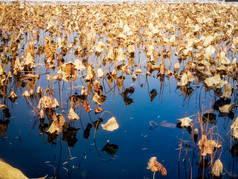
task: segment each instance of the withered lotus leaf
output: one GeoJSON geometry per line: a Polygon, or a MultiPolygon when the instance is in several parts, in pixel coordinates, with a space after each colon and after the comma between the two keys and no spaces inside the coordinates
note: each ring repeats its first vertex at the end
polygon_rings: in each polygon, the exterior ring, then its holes
{"type": "Polygon", "coordinates": [[[3,179],[30,179],[24,175],[19,169],[13,167],[2,160],[0,158],[0,178],[3,179]]]}
{"type": "Polygon", "coordinates": [[[137,73],[135,74],[141,74],[142,72],[142,70],[141,69],[137,69],[135,72],[137,73]]]}
{"type": "Polygon", "coordinates": [[[101,41],[100,40],[97,44],[95,49],[97,53],[99,53],[103,52],[106,48],[105,44],[101,41]]]}
{"type": "Polygon", "coordinates": [[[31,68],[35,67],[35,62],[31,54],[31,53],[28,52],[26,57],[25,62],[24,64],[30,67],[31,68]]]}
{"type": "Polygon", "coordinates": [[[97,71],[98,78],[102,78],[103,76],[103,72],[102,68],[98,68],[97,71]]]}
{"type": "Polygon", "coordinates": [[[207,87],[214,88],[219,88],[219,89],[221,88],[228,83],[227,81],[223,81],[220,76],[219,74],[217,75],[216,75],[212,77],[210,77],[205,79],[204,82],[207,86],[207,87]]]}
{"type": "Polygon", "coordinates": [[[39,108],[37,109],[42,109],[51,108],[53,103],[52,102],[51,98],[48,96],[42,96],[44,97],[40,98],[39,102],[37,107],[39,108]]]}
{"type": "Polygon", "coordinates": [[[227,113],[231,112],[232,109],[235,105],[235,103],[231,103],[233,104],[227,104],[223,106],[219,107],[219,111],[222,113],[227,113]]]}
{"type": "Polygon", "coordinates": [[[2,104],[0,104],[0,109],[2,109],[6,108],[6,105],[2,104]]]}
{"type": "Polygon", "coordinates": [[[74,68],[79,71],[85,70],[86,68],[79,59],[76,59],[74,62],[75,67],[74,68]]]}
{"type": "Polygon", "coordinates": [[[103,110],[100,106],[96,106],[95,109],[95,113],[97,114],[103,111],[103,110]]]}
{"type": "Polygon", "coordinates": [[[116,60],[120,62],[124,62],[125,60],[124,55],[124,51],[120,46],[117,50],[116,48],[116,60]]]}
{"type": "Polygon", "coordinates": [[[41,87],[39,86],[38,85],[36,93],[42,95],[43,93],[43,91],[41,87]]]}
{"type": "Polygon", "coordinates": [[[232,125],[231,124],[231,129],[233,133],[232,134],[233,137],[237,140],[238,140],[238,118],[236,118],[236,119],[232,125]]]}
{"type": "Polygon", "coordinates": [[[13,99],[17,98],[17,96],[14,91],[12,91],[9,96],[9,98],[13,99]]]}
{"type": "Polygon", "coordinates": [[[83,108],[88,112],[92,111],[92,109],[90,107],[89,102],[88,104],[87,100],[84,100],[83,104],[83,108]]]}
{"type": "Polygon", "coordinates": [[[230,99],[232,94],[232,87],[229,82],[228,85],[227,83],[224,89],[223,96],[222,94],[221,98],[226,98],[230,99]]]}
{"type": "Polygon", "coordinates": [[[23,94],[22,95],[22,96],[27,97],[31,96],[30,95],[29,91],[27,90],[25,90],[23,94]]]}
{"type": "Polygon", "coordinates": [[[77,79],[78,75],[76,72],[76,69],[74,63],[70,62],[69,62],[67,63],[66,63],[62,65],[61,66],[59,71],[57,72],[61,74],[62,74],[63,78],[64,81],[69,82],[69,80],[73,81],[77,79]]]}
{"type": "Polygon", "coordinates": [[[42,109],[40,109],[40,119],[43,119],[44,117],[44,110],[42,109]]]}
{"type": "Polygon", "coordinates": [[[115,118],[116,117],[113,117],[109,119],[105,124],[101,124],[102,128],[107,131],[113,131],[119,128],[119,126],[115,118]]]}
{"type": "Polygon", "coordinates": [[[179,119],[177,120],[181,123],[181,127],[191,127],[192,125],[191,120],[192,122],[192,119],[188,117],[186,117],[184,118],[179,119]]]}
{"type": "Polygon", "coordinates": [[[82,86],[81,95],[86,96],[88,95],[87,90],[88,89],[84,86],[82,86]]]}
{"type": "Polygon", "coordinates": [[[214,140],[208,140],[206,135],[202,135],[201,138],[198,143],[199,148],[201,151],[201,155],[206,156],[208,153],[209,155],[213,154],[215,148],[217,148],[217,149],[221,147],[221,145],[216,143],[214,140]]]}
{"type": "Polygon", "coordinates": [[[53,121],[50,126],[48,130],[46,131],[52,134],[54,133],[58,134],[63,130],[63,126],[65,123],[65,119],[61,114],[55,113],[54,113],[52,117],[53,121]]]}
{"type": "Polygon", "coordinates": [[[95,73],[94,70],[90,64],[87,68],[87,75],[84,80],[86,81],[90,81],[91,80],[95,77],[95,73]]]}
{"type": "Polygon", "coordinates": [[[164,166],[160,163],[158,162],[156,157],[151,157],[149,160],[148,164],[147,169],[152,171],[153,172],[160,172],[162,176],[166,176],[167,175],[167,171],[164,166]]]}
{"type": "Polygon", "coordinates": [[[53,108],[58,108],[60,106],[56,98],[53,98],[52,107],[53,108]]]}
{"type": "Polygon", "coordinates": [[[180,64],[178,63],[177,62],[174,66],[174,72],[177,73],[178,73],[178,72],[180,68],[180,64]]]}
{"type": "Polygon", "coordinates": [[[220,177],[222,175],[223,169],[223,165],[221,161],[219,160],[221,159],[217,159],[214,164],[212,168],[212,175],[217,176],[215,177],[220,177]]]}
{"type": "Polygon", "coordinates": [[[72,121],[77,120],[81,119],[80,118],[75,112],[73,108],[70,108],[69,112],[67,118],[68,116],[68,119],[72,121]]]}

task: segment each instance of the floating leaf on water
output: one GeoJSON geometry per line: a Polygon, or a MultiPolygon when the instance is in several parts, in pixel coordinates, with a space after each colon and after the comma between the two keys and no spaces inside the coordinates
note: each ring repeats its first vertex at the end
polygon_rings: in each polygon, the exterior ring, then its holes
{"type": "Polygon", "coordinates": [[[113,157],[116,153],[119,148],[118,145],[113,144],[109,144],[109,142],[107,142],[107,143],[102,149],[102,151],[106,151],[107,153],[113,157]]]}
{"type": "Polygon", "coordinates": [[[163,120],[165,121],[162,121],[159,125],[164,127],[171,128],[176,128],[176,124],[172,123],[168,123],[170,122],[163,120]]]}
{"type": "Polygon", "coordinates": [[[230,113],[232,109],[235,105],[235,103],[231,103],[233,104],[227,104],[223,106],[219,107],[219,111],[222,113],[230,113]]]}
{"type": "Polygon", "coordinates": [[[167,175],[167,171],[162,164],[158,162],[156,157],[151,157],[148,163],[147,169],[152,171],[153,172],[160,172],[162,176],[166,176],[167,175]]]}
{"type": "Polygon", "coordinates": [[[183,118],[177,120],[181,123],[181,127],[191,127],[192,123],[191,124],[192,119],[188,117],[183,118]]]}
{"type": "Polygon", "coordinates": [[[113,131],[119,128],[119,126],[115,118],[116,117],[113,117],[109,119],[105,124],[101,124],[102,128],[105,130],[109,131],[113,131]]]}
{"type": "Polygon", "coordinates": [[[223,171],[223,165],[221,161],[219,160],[221,159],[217,159],[214,164],[212,168],[212,175],[217,176],[215,177],[220,177],[222,175],[223,171]]]}

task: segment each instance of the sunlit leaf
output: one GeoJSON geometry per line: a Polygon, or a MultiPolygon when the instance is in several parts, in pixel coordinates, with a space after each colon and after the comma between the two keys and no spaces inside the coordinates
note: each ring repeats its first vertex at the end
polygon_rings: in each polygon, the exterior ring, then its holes
{"type": "Polygon", "coordinates": [[[105,124],[101,124],[102,128],[105,130],[109,131],[113,131],[119,128],[119,126],[115,118],[116,117],[113,117],[109,119],[105,124]]]}

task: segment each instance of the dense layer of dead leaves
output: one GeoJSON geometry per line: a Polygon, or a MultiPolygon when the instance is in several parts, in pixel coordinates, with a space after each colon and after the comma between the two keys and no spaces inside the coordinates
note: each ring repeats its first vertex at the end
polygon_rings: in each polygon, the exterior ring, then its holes
{"type": "MultiPolygon", "coordinates": [[[[133,100],[128,96],[134,92],[134,88],[124,88],[124,80],[129,77],[134,81],[141,75],[150,76],[156,76],[162,84],[165,78],[173,78],[177,80],[177,86],[186,97],[192,93],[191,85],[203,84],[206,90],[213,89],[224,91],[220,96],[221,100],[229,102],[218,106],[217,110],[224,115],[229,114],[236,105],[229,101],[234,91],[230,81],[237,82],[237,62],[235,57],[238,51],[238,6],[223,4],[178,3],[170,4],[160,2],[138,3],[103,4],[93,5],[71,4],[43,4],[11,2],[0,2],[0,98],[0,110],[7,108],[5,98],[9,98],[13,104],[18,97],[24,96],[42,121],[41,130],[52,135],[57,135],[62,132],[67,120],[73,121],[81,119],[78,108],[82,108],[87,112],[99,113],[103,111],[103,105],[107,98],[105,84],[110,92],[117,87],[126,105],[133,104],[133,100]],[[80,93],[71,94],[67,113],[62,103],[68,99],[56,99],[54,82],[61,84],[69,83],[73,91],[73,83],[80,86],[80,93]],[[47,72],[48,86],[40,86],[40,76],[47,72]],[[45,115],[50,120],[49,125],[44,124],[45,115]],[[42,64],[47,69],[43,72],[40,71],[42,64]],[[15,88],[10,87],[13,83],[15,88]],[[24,91],[21,95],[20,90],[24,91]]],[[[207,139],[206,135],[202,135],[198,145],[203,156],[212,155],[215,149],[221,146],[214,141],[207,139]]],[[[104,130],[112,131],[120,127],[113,116],[107,123],[101,125],[104,130]]],[[[180,119],[181,127],[187,128],[192,127],[189,117],[180,119]]],[[[237,140],[237,119],[231,127],[233,137],[237,140]]],[[[149,94],[152,103],[158,93],[154,88],[149,94]]],[[[215,171],[217,163],[213,165],[214,176],[220,174],[222,170],[215,171]]],[[[164,170],[163,176],[168,172],[164,170]]]]}

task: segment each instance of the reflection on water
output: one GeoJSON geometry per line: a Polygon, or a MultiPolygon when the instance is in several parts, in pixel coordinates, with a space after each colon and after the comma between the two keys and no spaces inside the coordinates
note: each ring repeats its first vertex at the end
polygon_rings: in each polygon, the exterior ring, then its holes
{"type": "Polygon", "coordinates": [[[228,178],[237,177],[238,125],[236,108],[237,104],[237,38],[237,8],[218,4],[165,4],[161,3],[133,4],[124,3],[120,4],[92,6],[78,5],[38,5],[15,2],[11,4],[0,3],[3,13],[0,25],[0,50],[1,54],[0,81],[0,131],[1,139],[0,158],[20,170],[28,177],[48,176],[50,178],[151,178],[156,171],[155,177],[159,177],[160,173],[170,178],[212,178],[212,175],[221,175],[228,178]],[[158,159],[149,162],[151,166],[146,169],[148,161],[154,156],[158,159]],[[224,168],[215,170],[220,160],[224,168]],[[198,14],[197,18],[192,14],[198,14]]]}

